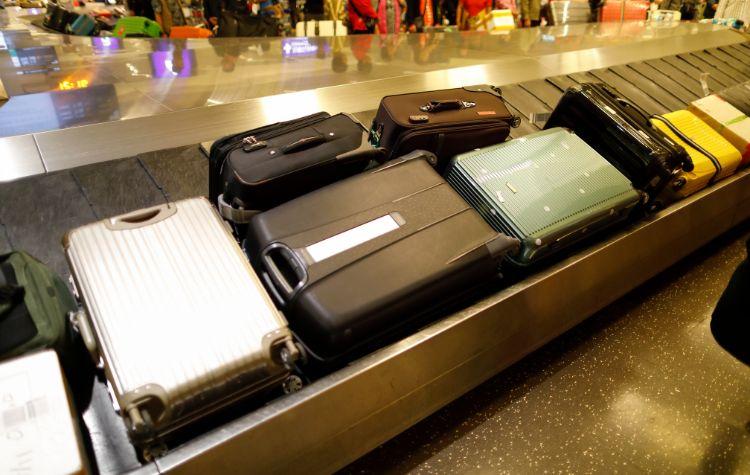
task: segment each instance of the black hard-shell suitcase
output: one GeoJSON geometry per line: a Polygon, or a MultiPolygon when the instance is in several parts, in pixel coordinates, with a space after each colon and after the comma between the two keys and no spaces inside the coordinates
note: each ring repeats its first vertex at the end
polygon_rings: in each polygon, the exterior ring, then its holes
{"type": "Polygon", "coordinates": [[[647,114],[622,96],[617,90],[604,84],[586,83],[568,89],[546,123],[545,128],[566,127],[572,130],[630,179],[635,187],[648,195],[647,209],[658,209],[677,198],[666,187],[679,187],[682,182],[676,178],[680,170],[691,171],[693,165],[688,153],[666,135],[651,125],[647,114]]]}
{"type": "Polygon", "coordinates": [[[219,209],[223,217],[236,223],[246,223],[253,214],[265,210],[313,190],[365,170],[374,162],[382,161],[384,157],[382,150],[374,148],[368,143],[367,129],[358,121],[348,114],[331,115],[323,112],[293,120],[279,123],[223,138],[213,144],[209,155],[209,198],[219,209]]]}
{"type": "Polygon", "coordinates": [[[370,130],[370,140],[372,144],[387,150],[389,160],[419,149],[429,151],[437,155],[437,168],[441,171],[453,156],[477,148],[501,143],[508,137],[511,127],[518,127],[520,119],[511,113],[505,103],[500,89],[489,85],[478,85],[459,88],[403,94],[383,97],[370,130]]]}
{"type": "Polygon", "coordinates": [[[43,26],[62,33],[67,33],[67,27],[71,24],[78,18],[78,14],[65,9],[62,7],[54,3],[48,3],[46,11],[43,21],[43,26]]]}
{"type": "Polygon", "coordinates": [[[518,241],[493,230],[433,169],[425,158],[428,152],[416,151],[411,154],[311,193],[252,217],[244,247],[266,284],[281,305],[293,331],[309,352],[313,361],[327,365],[342,363],[395,336],[411,331],[435,316],[435,311],[465,293],[498,278],[499,262],[507,253],[518,248],[518,241]]]}

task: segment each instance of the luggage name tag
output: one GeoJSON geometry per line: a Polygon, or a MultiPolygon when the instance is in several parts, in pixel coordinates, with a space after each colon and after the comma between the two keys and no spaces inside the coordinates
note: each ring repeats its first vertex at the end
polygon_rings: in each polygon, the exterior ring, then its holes
{"type": "Polygon", "coordinates": [[[539,126],[543,126],[549,119],[551,112],[532,112],[530,117],[530,121],[534,124],[539,126]]]}
{"type": "Polygon", "coordinates": [[[406,223],[404,219],[399,213],[394,212],[372,220],[307,246],[301,250],[302,254],[309,263],[316,263],[346,251],[398,229],[406,223]]]}
{"type": "Polygon", "coordinates": [[[700,81],[704,97],[709,96],[711,93],[708,84],[708,78],[711,74],[707,72],[703,72],[700,76],[700,81]]]}

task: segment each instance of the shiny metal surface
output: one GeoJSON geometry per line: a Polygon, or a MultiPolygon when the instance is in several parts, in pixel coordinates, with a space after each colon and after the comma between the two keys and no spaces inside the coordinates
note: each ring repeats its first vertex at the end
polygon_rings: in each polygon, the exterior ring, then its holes
{"type": "Polygon", "coordinates": [[[2,159],[2,164],[0,167],[0,182],[7,181],[31,175],[44,173],[46,170],[44,166],[33,135],[20,135],[13,137],[8,137],[0,139],[0,159],[2,159]]]}
{"type": "Polygon", "coordinates": [[[205,141],[279,120],[284,120],[320,110],[354,112],[372,110],[377,107],[380,97],[388,94],[462,86],[467,84],[486,83],[502,85],[598,67],[603,67],[651,58],[675,52],[699,50],[706,47],[732,44],[745,40],[742,36],[732,31],[707,28],[703,25],[693,25],[689,35],[653,39],[635,47],[618,43],[613,46],[540,56],[512,57],[484,64],[421,73],[281,94],[206,107],[191,108],[159,115],[39,133],[35,135],[45,166],[51,171],[134,155],[144,152],[168,148],[205,141]]]}
{"type": "MultiPolygon", "coordinates": [[[[174,473],[243,472],[250,462],[257,473],[291,473],[303,467],[308,474],[335,471],[400,432],[570,328],[750,216],[750,171],[745,170],[590,248],[485,299],[397,343],[372,354],[290,396],[278,400],[176,449],[155,462],[160,471],[174,473]]],[[[643,401],[636,396],[623,399],[618,417],[642,417],[642,424],[660,412],[638,412],[643,401]]],[[[653,464],[644,462],[640,469],[660,471],[663,467],[655,457],[653,464]]]]}

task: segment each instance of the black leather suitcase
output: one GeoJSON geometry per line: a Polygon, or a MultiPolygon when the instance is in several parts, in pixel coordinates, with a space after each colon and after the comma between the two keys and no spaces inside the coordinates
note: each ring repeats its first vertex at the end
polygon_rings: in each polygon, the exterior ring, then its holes
{"type": "Polygon", "coordinates": [[[677,190],[684,183],[676,177],[681,170],[690,171],[693,167],[691,159],[685,150],[666,135],[651,125],[647,114],[620,94],[615,88],[599,83],[585,83],[568,89],[546,123],[545,128],[566,127],[572,130],[630,179],[635,187],[647,194],[646,208],[653,211],[676,199],[670,188],[677,190]]]}
{"type": "Polygon", "coordinates": [[[511,128],[520,126],[520,118],[513,115],[505,104],[500,89],[489,85],[479,85],[451,89],[387,96],[382,99],[370,130],[370,140],[372,144],[387,150],[389,160],[418,149],[430,151],[438,157],[437,169],[442,170],[453,156],[470,150],[503,142],[508,136],[511,128]]]}
{"type": "Polygon", "coordinates": [[[425,158],[427,152],[417,151],[379,167],[313,192],[253,217],[244,245],[246,252],[282,308],[294,333],[305,346],[313,361],[327,365],[345,362],[394,337],[412,331],[436,315],[435,311],[468,291],[497,279],[500,260],[509,252],[518,249],[518,241],[495,231],[434,170],[425,158]]]}
{"type": "Polygon", "coordinates": [[[265,210],[325,185],[360,172],[384,158],[383,151],[368,144],[368,130],[358,121],[348,114],[331,115],[322,112],[293,120],[274,124],[223,138],[213,144],[209,154],[209,198],[218,208],[223,217],[235,223],[246,223],[253,214],[265,210]]]}

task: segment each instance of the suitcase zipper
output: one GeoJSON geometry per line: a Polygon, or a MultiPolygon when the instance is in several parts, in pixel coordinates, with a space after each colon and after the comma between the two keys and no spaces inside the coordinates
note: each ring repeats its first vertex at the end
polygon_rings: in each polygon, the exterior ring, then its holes
{"type": "MultiPolygon", "coordinates": [[[[483,121],[478,121],[468,126],[458,127],[449,127],[453,124],[457,124],[462,122],[457,122],[437,124],[433,126],[429,127],[414,128],[401,135],[391,149],[393,151],[398,150],[402,143],[403,143],[409,139],[423,135],[435,134],[439,129],[447,127],[450,129],[445,132],[450,133],[463,132],[478,129],[486,128],[487,126],[496,124],[499,126],[503,125],[507,128],[510,128],[507,122],[503,120],[487,120],[483,121]]],[[[390,158],[394,158],[392,152],[390,158]]]]}
{"type": "Polygon", "coordinates": [[[664,117],[656,114],[651,117],[661,122],[671,130],[672,132],[689,146],[706,156],[713,164],[716,170],[709,183],[713,183],[721,172],[722,171],[722,167],[721,163],[717,157],[698,144],[680,130],[670,121],[664,117]]]}

